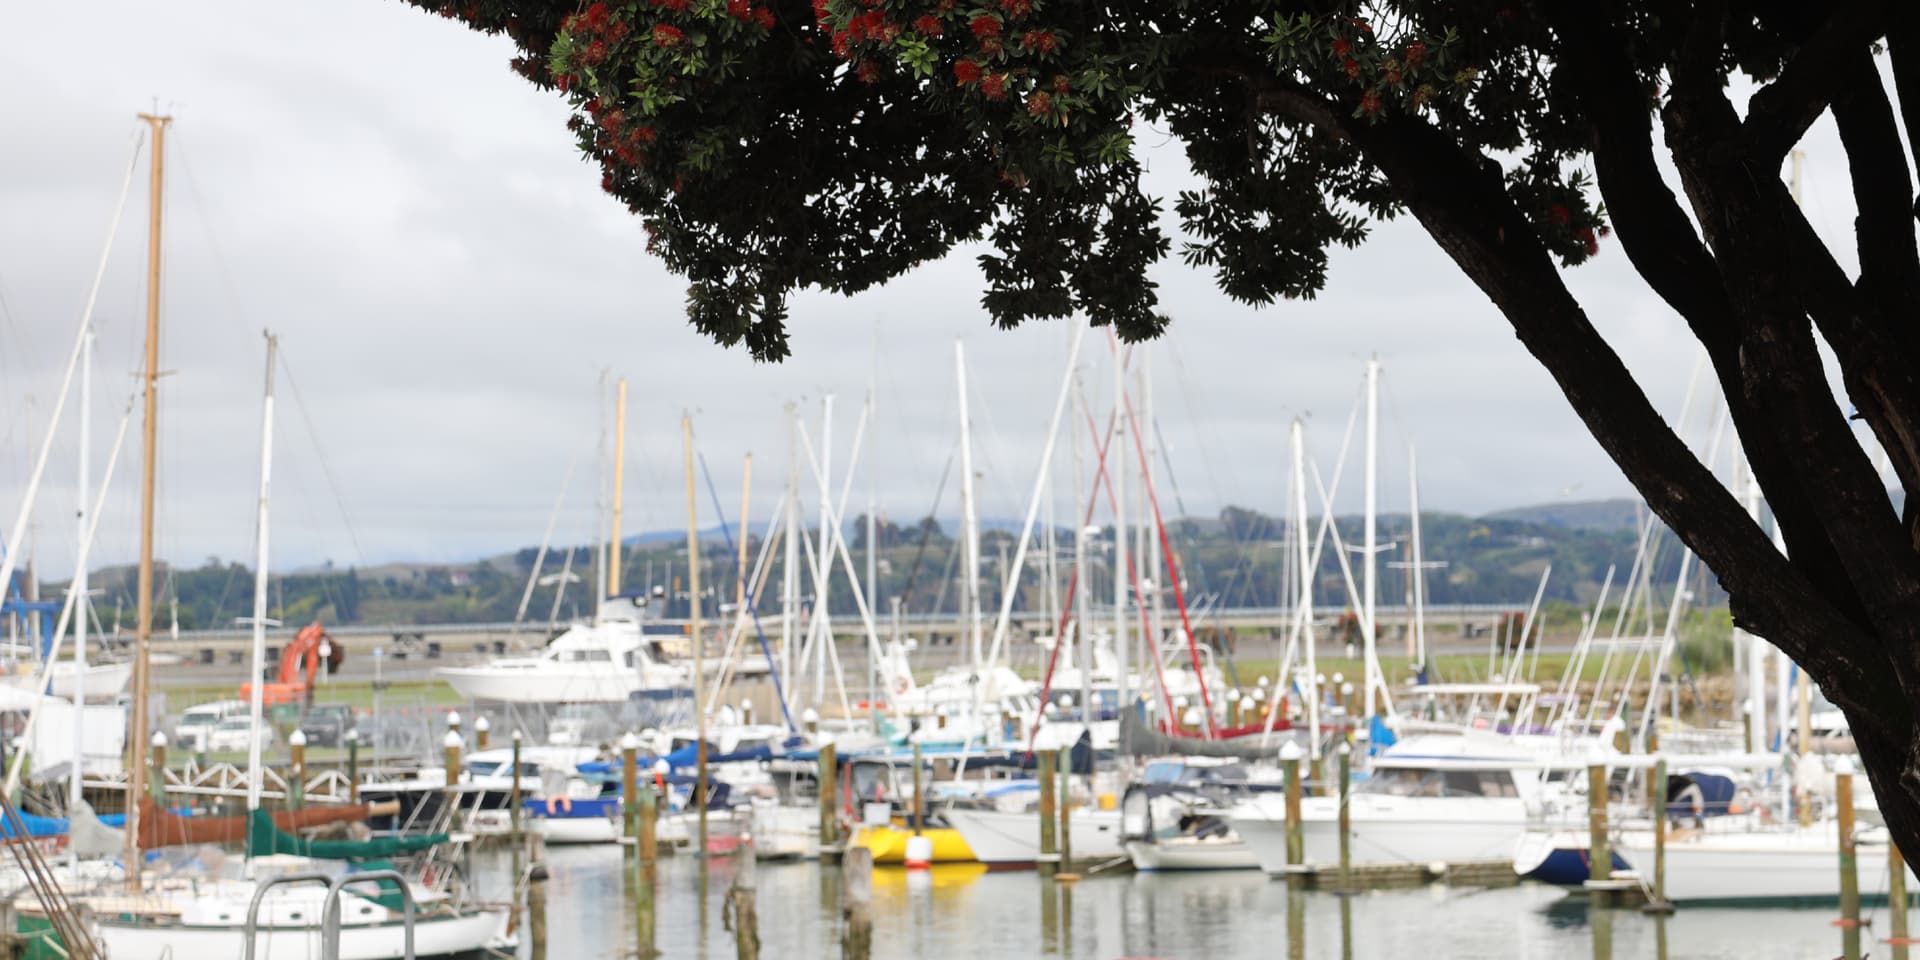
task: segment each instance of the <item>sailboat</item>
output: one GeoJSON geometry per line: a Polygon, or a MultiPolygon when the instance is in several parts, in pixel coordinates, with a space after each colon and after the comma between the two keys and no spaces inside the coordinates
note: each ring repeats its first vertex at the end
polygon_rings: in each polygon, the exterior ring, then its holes
{"type": "MultiPolygon", "coordinates": [[[[251,944],[272,954],[307,953],[324,939],[332,941],[332,956],[365,960],[423,956],[476,956],[487,950],[512,948],[505,909],[475,909],[413,881],[382,882],[376,891],[341,891],[340,868],[321,870],[330,861],[362,860],[418,850],[448,838],[392,838],[363,842],[314,842],[283,832],[318,820],[365,819],[368,807],[287,811],[274,818],[261,809],[262,773],[259,738],[253,738],[248,774],[248,816],[183,818],[160,809],[147,795],[145,765],[136,763],[130,773],[123,848],[127,893],[84,898],[95,910],[97,939],[115,959],[238,955],[251,944]],[[174,843],[231,842],[237,835],[247,840],[248,856],[229,871],[142,876],[143,848],[174,843]],[[324,924],[328,907],[337,909],[337,928],[324,924]],[[301,884],[277,882],[297,872],[301,884]]],[[[142,524],[130,743],[147,743],[148,659],[151,621],[162,179],[165,131],[172,118],[142,114],[152,133],[142,524]]],[[[262,443],[252,665],[256,676],[264,661],[275,340],[269,335],[262,443]]],[[[255,683],[249,710],[255,728],[263,722],[263,685],[255,683]]],[[[205,853],[195,860],[200,867],[225,859],[205,853]]]]}

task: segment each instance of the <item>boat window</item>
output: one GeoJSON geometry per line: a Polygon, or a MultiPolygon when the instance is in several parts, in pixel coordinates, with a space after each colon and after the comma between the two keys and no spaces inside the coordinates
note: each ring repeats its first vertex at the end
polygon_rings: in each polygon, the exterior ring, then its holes
{"type": "Polygon", "coordinates": [[[770,743],[765,739],[751,738],[749,739],[742,739],[735,745],[735,752],[743,752],[761,749],[767,747],[770,743]]]}
{"type": "Polygon", "coordinates": [[[623,663],[628,668],[633,668],[637,665],[635,659],[636,655],[636,651],[628,650],[623,655],[623,663]]]}
{"type": "Polygon", "coordinates": [[[1181,773],[1180,781],[1186,783],[1200,783],[1245,780],[1247,776],[1244,768],[1236,764],[1202,767],[1188,767],[1181,773]]]}
{"type": "Polygon", "coordinates": [[[1185,764],[1174,762],[1156,762],[1149,763],[1142,777],[1142,781],[1149,784],[1177,782],[1185,764]]]}
{"type": "Polygon", "coordinates": [[[467,769],[475,776],[490,776],[498,772],[504,763],[497,761],[476,761],[470,760],[467,765],[467,769]]]}
{"type": "Polygon", "coordinates": [[[605,650],[571,650],[564,651],[560,659],[564,662],[612,662],[611,653],[605,650]]]}

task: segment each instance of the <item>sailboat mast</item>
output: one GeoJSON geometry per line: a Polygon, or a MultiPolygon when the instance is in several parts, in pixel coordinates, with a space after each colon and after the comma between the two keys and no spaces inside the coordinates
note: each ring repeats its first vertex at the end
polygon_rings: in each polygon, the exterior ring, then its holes
{"type": "Polygon", "coordinates": [[[1114,560],[1113,571],[1114,623],[1114,647],[1117,659],[1118,700],[1116,718],[1133,708],[1129,689],[1128,586],[1129,558],[1127,545],[1126,502],[1126,468],[1124,464],[1125,400],[1125,350],[1116,342],[1113,354],[1113,433],[1109,448],[1115,458],[1109,467],[1114,505],[1114,560]]]}
{"type": "MultiPolygon", "coordinates": [[[[78,717],[84,717],[89,578],[82,545],[87,539],[89,527],[91,418],[91,375],[94,335],[89,324],[84,333],[81,375],[76,525],[76,549],[81,551],[72,580],[73,608],[78,614],[74,627],[74,702],[78,717]]],[[[73,759],[69,787],[69,816],[82,800],[82,782],[84,773],[82,723],[76,720],[73,733],[73,759]]]]}
{"type": "Polygon", "coordinates": [[[165,131],[172,117],[141,113],[151,131],[149,243],[144,382],[144,437],[141,500],[141,525],[137,582],[137,606],[132,683],[133,689],[128,749],[128,785],[126,822],[127,852],[124,869],[130,887],[139,887],[139,800],[147,791],[145,757],[148,735],[149,664],[153,594],[153,567],[157,423],[157,382],[159,366],[159,314],[165,131]]]}
{"type": "MultiPolygon", "coordinates": [[[[1319,760],[1320,726],[1320,694],[1318,683],[1316,642],[1313,633],[1312,589],[1314,578],[1307,534],[1308,519],[1305,471],[1304,423],[1296,417],[1290,425],[1290,454],[1292,478],[1293,512],[1292,528],[1298,581],[1295,616],[1304,653],[1304,697],[1309,730],[1309,759],[1319,760]]],[[[1287,688],[1287,677],[1277,677],[1276,697],[1287,688]]],[[[1277,712],[1279,705],[1275,702],[1269,706],[1277,712]]]]}
{"type": "Polygon", "coordinates": [[[274,376],[277,357],[277,337],[268,334],[261,445],[260,483],[257,511],[257,546],[253,603],[249,706],[252,735],[249,742],[247,777],[247,809],[251,812],[260,809],[263,779],[262,742],[259,735],[264,719],[264,678],[261,672],[266,658],[266,618],[270,529],[270,490],[273,440],[274,376]]]}
{"type": "Polygon", "coordinates": [[[623,377],[616,382],[615,446],[610,541],[608,550],[609,556],[607,565],[606,596],[610,598],[620,594],[622,568],[624,563],[624,550],[621,537],[624,483],[624,459],[627,387],[627,380],[623,377]]]}
{"type": "Polygon", "coordinates": [[[798,491],[799,477],[796,444],[797,409],[793,403],[787,404],[789,468],[784,519],[785,526],[782,571],[782,593],[781,660],[782,674],[792,686],[797,701],[799,683],[795,673],[795,644],[797,637],[799,566],[799,507],[798,491]]]}
{"type": "Polygon", "coordinates": [[[704,677],[699,545],[693,438],[690,415],[683,414],[682,425],[686,472],[687,516],[687,541],[689,562],[690,629],[693,676],[694,709],[696,716],[697,789],[695,794],[698,822],[698,850],[706,852],[708,832],[707,801],[708,794],[707,739],[706,711],[702,699],[704,677]]]}
{"type": "Polygon", "coordinates": [[[1410,492],[1411,550],[1411,563],[1407,568],[1412,579],[1411,588],[1412,623],[1409,633],[1409,659],[1424,668],[1427,660],[1427,651],[1424,633],[1424,613],[1425,601],[1424,578],[1425,561],[1422,548],[1417,459],[1415,448],[1409,444],[1408,451],[1410,492]]]}
{"type": "Polygon", "coordinates": [[[1378,393],[1379,361],[1371,357],[1366,368],[1366,439],[1364,491],[1363,544],[1364,563],[1363,574],[1364,688],[1364,713],[1369,720],[1378,714],[1376,700],[1378,672],[1376,643],[1377,635],[1376,569],[1377,564],[1377,484],[1378,436],[1378,393]]]}
{"type": "Polygon", "coordinates": [[[966,567],[965,576],[967,612],[970,634],[970,663],[975,671],[981,670],[983,653],[983,618],[980,593],[980,539],[971,450],[971,423],[968,400],[964,344],[956,339],[955,349],[961,434],[962,493],[966,567]]]}

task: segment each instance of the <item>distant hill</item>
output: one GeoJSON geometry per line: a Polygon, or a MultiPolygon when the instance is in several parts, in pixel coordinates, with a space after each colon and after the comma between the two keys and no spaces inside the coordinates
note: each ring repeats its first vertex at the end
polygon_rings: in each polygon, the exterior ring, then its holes
{"type": "Polygon", "coordinates": [[[1636,529],[1638,502],[1629,498],[1560,502],[1513,508],[1486,514],[1485,519],[1508,520],[1574,530],[1607,531],[1636,529]]]}

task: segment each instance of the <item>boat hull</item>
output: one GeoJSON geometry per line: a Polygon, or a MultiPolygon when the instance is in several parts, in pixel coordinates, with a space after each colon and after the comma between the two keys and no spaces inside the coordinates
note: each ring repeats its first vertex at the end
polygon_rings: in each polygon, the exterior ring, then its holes
{"type": "MultiPolygon", "coordinates": [[[[243,956],[245,940],[241,925],[173,925],[105,919],[99,920],[96,933],[107,954],[117,960],[162,960],[166,958],[207,958],[243,956]]],[[[421,917],[413,930],[416,958],[478,958],[511,944],[505,936],[506,913],[471,912],[463,914],[421,917]]],[[[396,960],[406,955],[404,923],[391,921],[372,924],[343,923],[340,938],[340,960],[396,960]]],[[[318,956],[321,942],[320,926],[264,926],[257,935],[254,956],[318,956]]]]}
{"type": "MultiPolygon", "coordinates": [[[[1695,838],[1675,837],[1666,844],[1666,897],[1673,902],[1740,902],[1837,901],[1841,892],[1837,844],[1831,824],[1823,831],[1789,835],[1706,835],[1695,838]]],[[[1888,849],[1884,843],[1858,845],[1856,855],[1858,890],[1864,898],[1885,898],[1889,888],[1888,849]]],[[[1651,878],[1654,859],[1651,833],[1635,831],[1622,835],[1616,842],[1619,853],[1643,875],[1651,878]]],[[[1910,866],[1907,870],[1908,890],[1920,884],[1910,866]]]]}
{"type": "MultiPolygon", "coordinates": [[[[874,864],[895,865],[904,864],[907,844],[913,835],[912,828],[891,824],[886,826],[864,826],[858,829],[853,842],[872,851],[874,864]]],[[[922,834],[932,841],[931,863],[959,863],[972,862],[977,859],[965,838],[957,829],[931,827],[923,829],[922,834]]]]}
{"type": "Polygon", "coordinates": [[[508,670],[490,666],[441,668],[435,672],[467,700],[513,703],[617,703],[625,701],[641,687],[633,671],[607,669],[602,665],[600,670],[508,670]]]}
{"type": "Polygon", "coordinates": [[[1260,865],[1249,847],[1237,838],[1216,839],[1212,838],[1172,837],[1149,842],[1138,840],[1127,841],[1124,848],[1137,871],[1179,871],[1250,870],[1259,869],[1260,865]]]}
{"type": "MultiPolygon", "coordinates": [[[[1479,801],[1449,798],[1379,798],[1388,802],[1375,802],[1362,794],[1349,798],[1350,860],[1358,864],[1459,863],[1510,859],[1525,827],[1525,808],[1517,801],[1479,801]]],[[[1284,809],[1278,798],[1235,810],[1230,822],[1267,873],[1284,873],[1287,866],[1284,809]]],[[[1339,862],[1338,799],[1317,797],[1302,799],[1303,854],[1306,863],[1330,864],[1339,862]]]]}
{"type": "MultiPolygon", "coordinates": [[[[944,817],[962,836],[977,860],[992,867],[1007,868],[1034,865],[1039,857],[1039,818],[1036,812],[1009,812],[952,808],[945,812],[944,817]]],[[[1072,856],[1077,860],[1118,858],[1126,855],[1121,843],[1120,812],[1077,810],[1069,817],[1072,856]]]]}

